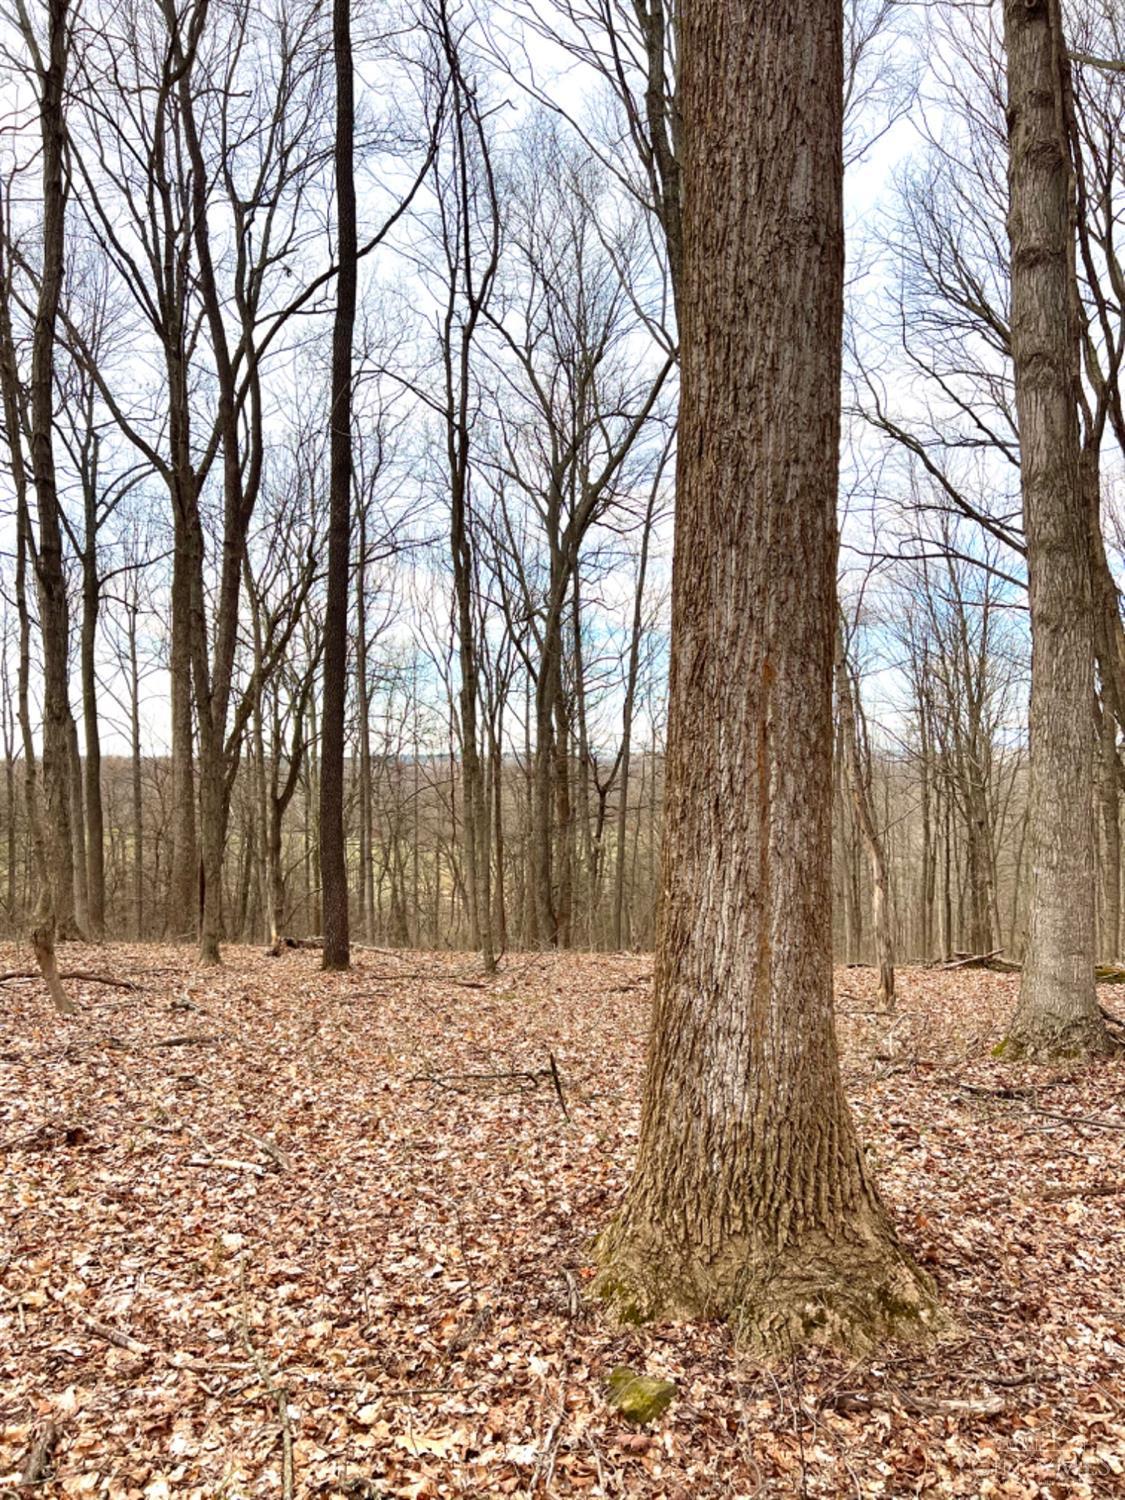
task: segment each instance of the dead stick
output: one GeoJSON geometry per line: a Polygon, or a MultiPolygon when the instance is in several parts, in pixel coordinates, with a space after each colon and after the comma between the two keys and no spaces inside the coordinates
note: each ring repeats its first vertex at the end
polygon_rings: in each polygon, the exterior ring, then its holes
{"type": "Polygon", "coordinates": [[[240,1159],[201,1154],[192,1156],[188,1161],[188,1166],[199,1167],[213,1166],[225,1169],[243,1171],[258,1177],[265,1177],[266,1169],[256,1163],[247,1162],[240,1159]]]}
{"type": "Polygon", "coordinates": [[[243,1128],[241,1132],[245,1138],[255,1145],[274,1162],[280,1171],[292,1170],[293,1166],[292,1160],[287,1153],[266,1137],[261,1137],[243,1128]]]}
{"type": "Polygon", "coordinates": [[[1063,1202],[1072,1198],[1112,1196],[1125,1193],[1125,1182],[1117,1183],[1096,1183],[1084,1186],[1062,1187],[1046,1186],[1041,1189],[1039,1196],[1043,1201],[1063,1202]]]}
{"type": "Polygon", "coordinates": [[[130,1335],[81,1311],[74,1310],[77,1317],[87,1329],[107,1342],[134,1354],[149,1357],[153,1352],[150,1348],[130,1335]]]}
{"type": "MultiPolygon", "coordinates": [[[[138,986],[130,981],[117,979],[87,971],[69,970],[58,975],[60,979],[91,983],[131,991],[137,990],[138,986]]],[[[39,979],[43,977],[40,970],[23,970],[0,972],[0,983],[39,979]]]]}
{"type": "Polygon", "coordinates": [[[59,1428],[52,1423],[48,1423],[37,1437],[29,1451],[19,1481],[21,1485],[34,1485],[42,1483],[48,1476],[48,1471],[52,1454],[61,1434],[59,1428]]]}
{"type": "Polygon", "coordinates": [[[1082,1125],[1115,1131],[1125,1131],[1125,1122],[1111,1121],[1089,1116],[1072,1114],[1063,1112],[1047,1110],[1035,1105],[1027,1104],[1029,1111],[1037,1115],[1065,1122],[1072,1125],[1082,1125]]]}
{"type": "Polygon", "coordinates": [[[213,1374],[218,1367],[182,1353],[169,1354],[165,1351],[146,1345],[132,1336],[87,1314],[83,1310],[72,1307],[56,1295],[55,1301],[89,1331],[109,1343],[136,1355],[149,1358],[180,1368],[186,1368],[198,1373],[213,1374]]]}
{"type": "Polygon", "coordinates": [[[564,1095],[561,1078],[553,1052],[548,1051],[548,1055],[552,1080],[564,1116],[569,1122],[570,1118],[564,1095]]]}
{"type": "Polygon", "coordinates": [[[275,1399],[281,1424],[282,1444],[282,1493],[285,1500],[291,1500],[294,1492],[294,1461],[292,1431],[288,1416],[288,1399],[285,1390],[275,1384],[263,1357],[253,1344],[250,1333],[245,1280],[245,1259],[240,1262],[241,1318],[243,1339],[246,1350],[259,1375],[264,1388],[275,1399]]]}

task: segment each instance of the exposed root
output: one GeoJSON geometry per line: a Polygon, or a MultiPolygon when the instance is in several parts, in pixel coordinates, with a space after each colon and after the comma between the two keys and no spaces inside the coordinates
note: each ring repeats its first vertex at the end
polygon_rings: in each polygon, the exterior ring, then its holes
{"type": "Polygon", "coordinates": [[[889,1231],[834,1240],[818,1235],[798,1246],[782,1252],[757,1252],[744,1242],[727,1243],[718,1256],[691,1255],[648,1234],[640,1243],[634,1233],[626,1240],[619,1219],[600,1239],[596,1250],[601,1266],[594,1288],[613,1316],[626,1323],[718,1317],[731,1323],[738,1344],[765,1359],[788,1357],[795,1348],[815,1344],[858,1355],[889,1342],[930,1342],[945,1326],[930,1279],[913,1264],[889,1231]]]}
{"type": "Polygon", "coordinates": [[[1048,1016],[1024,1017],[1017,1015],[1007,1036],[994,1050],[994,1055],[1010,1062],[1022,1061],[1044,1063],[1106,1058],[1118,1051],[1120,1045],[1109,1032],[1104,1016],[1100,1012],[1077,1019],[1048,1016]]]}

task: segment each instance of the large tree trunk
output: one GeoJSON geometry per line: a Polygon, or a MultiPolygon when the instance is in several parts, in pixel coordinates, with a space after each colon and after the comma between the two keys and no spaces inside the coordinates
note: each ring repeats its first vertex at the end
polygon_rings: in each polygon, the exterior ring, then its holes
{"type": "Polygon", "coordinates": [[[744,1341],[776,1352],[813,1339],[855,1348],[928,1322],[931,1289],[903,1252],[867,1169],[840,1081],[832,1008],[830,857],[837,463],[843,282],[842,157],[842,13],[835,0],[688,0],[681,11],[684,172],[683,367],[678,462],[668,754],[654,1014],[637,1167],[620,1213],[599,1241],[600,1291],[623,1316],[728,1315],[744,1341]]]}
{"type": "Polygon", "coordinates": [[[1008,76],[1009,178],[1008,230],[1011,249],[1011,319],[1032,638],[1029,823],[1032,853],[1028,938],[1017,1008],[1005,1050],[1036,1055],[1102,1052],[1110,1045],[1094,988],[1094,644],[1089,526],[1080,470],[1077,407],[1079,332],[1072,299],[1074,236],[1068,144],[1063,123],[1066,53],[1057,0],[1004,0],[1008,76]]]}

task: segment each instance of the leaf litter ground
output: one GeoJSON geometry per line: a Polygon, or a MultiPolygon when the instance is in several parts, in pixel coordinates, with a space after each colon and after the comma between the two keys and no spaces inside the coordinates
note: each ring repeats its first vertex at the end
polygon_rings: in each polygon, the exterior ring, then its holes
{"type": "MultiPolygon", "coordinates": [[[[1041,1496],[1056,1500],[1125,1495],[1125,1062],[1057,1070],[1003,1065],[989,1056],[1015,1000],[1016,978],[972,971],[903,970],[898,1015],[877,1014],[871,971],[838,970],[839,1027],[847,1086],[879,1178],[909,1246],[933,1274],[957,1326],[934,1352],[892,1351],[866,1365],[814,1353],[766,1370],[738,1352],[720,1325],[613,1331],[586,1302],[591,1240],[623,1190],[635,1146],[652,965],[645,956],[513,956],[485,983],[467,956],[364,951],[349,975],[322,975],[316,954],[230,949],[222,971],[200,971],[182,948],[63,949],[63,968],[133,982],[135,991],[72,980],[81,1017],[55,1020],[36,980],[6,982],[0,1046],[0,1494],[133,1497],[373,1496],[1041,1496]],[[678,1398],[652,1428],[634,1429],[606,1403],[606,1375],[619,1364],[677,1382],[678,1398]]],[[[7,947],[0,966],[26,968],[26,954],[7,947]]]]}

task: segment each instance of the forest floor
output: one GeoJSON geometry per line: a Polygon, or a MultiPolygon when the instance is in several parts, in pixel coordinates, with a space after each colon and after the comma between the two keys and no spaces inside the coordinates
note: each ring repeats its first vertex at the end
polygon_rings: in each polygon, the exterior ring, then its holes
{"type": "MultiPolygon", "coordinates": [[[[591,1239],[621,1194],[634,1153],[651,974],[649,957],[513,955],[486,985],[467,956],[363,951],[349,975],[322,976],[316,954],[229,949],[222,971],[198,971],[183,948],[62,949],[62,966],[134,982],[132,991],[73,980],[80,1018],[56,1020],[37,981],[5,983],[0,1036],[0,1494],[139,1497],[601,1495],[634,1497],[897,1496],[1125,1496],[1125,1061],[1065,1071],[1003,1066],[989,1056],[1016,996],[1013,976],[904,969],[897,1016],[876,1015],[871,971],[838,970],[839,1026],[848,1093],[906,1243],[933,1274],[956,1326],[931,1352],[894,1351],[860,1365],[813,1352],[769,1370],[737,1351],[720,1325],[613,1331],[585,1301],[591,1239]],[[633,1429],[606,1403],[605,1374],[621,1362],[677,1383],[678,1398],[652,1428],[633,1429]],[[549,1071],[555,1057],[568,1119],[549,1071]]],[[[26,968],[26,953],[0,946],[0,968],[26,968]]]]}

